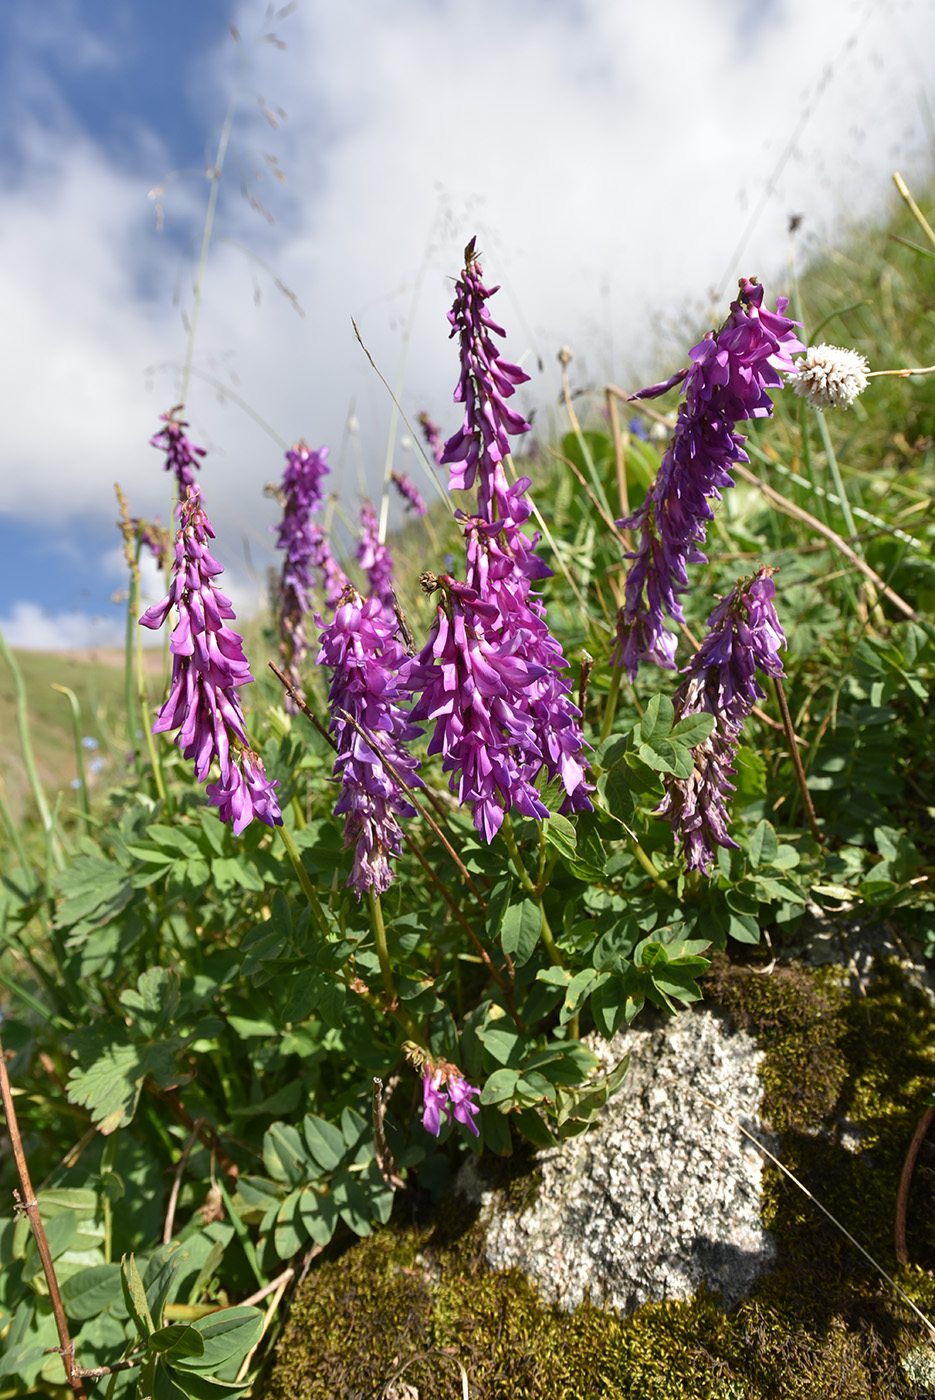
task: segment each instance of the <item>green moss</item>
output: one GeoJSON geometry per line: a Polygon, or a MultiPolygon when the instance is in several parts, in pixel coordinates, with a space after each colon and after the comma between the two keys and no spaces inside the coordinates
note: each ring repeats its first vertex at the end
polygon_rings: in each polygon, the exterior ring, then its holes
{"type": "MultiPolygon", "coordinates": [[[[924,1393],[908,1383],[898,1358],[920,1340],[920,1327],[908,1308],[803,1194],[772,1168],[765,1176],[764,1212],[780,1248],[776,1267],[733,1314],[724,1313],[715,1294],[645,1306],[627,1319],[585,1304],[570,1315],[544,1304],[533,1286],[517,1270],[494,1275],[484,1264],[482,1235],[474,1211],[453,1197],[430,1230],[388,1228],[320,1267],[299,1290],[265,1395],[271,1400],[378,1396],[396,1374],[424,1397],[461,1396],[460,1360],[476,1400],[821,1400],[909,1400],[924,1393]]],[[[926,1271],[935,1261],[925,1226],[934,1205],[924,1181],[910,1201],[910,1253],[918,1266],[898,1271],[892,1245],[895,1193],[904,1154],[935,1072],[935,1016],[926,998],[912,989],[896,965],[883,965],[866,995],[853,1000],[837,971],[784,970],[763,976],[718,960],[708,981],[707,996],[756,1034],[765,1051],[763,1075],[767,1113],[780,1132],[780,1157],[861,1241],[924,1311],[935,1307],[935,1281],[926,1271]],[[858,1150],[850,1152],[841,1140],[842,1119],[859,1138],[858,1150]]],[[[538,1183],[514,1162],[501,1184],[520,1209],[538,1183]]]]}

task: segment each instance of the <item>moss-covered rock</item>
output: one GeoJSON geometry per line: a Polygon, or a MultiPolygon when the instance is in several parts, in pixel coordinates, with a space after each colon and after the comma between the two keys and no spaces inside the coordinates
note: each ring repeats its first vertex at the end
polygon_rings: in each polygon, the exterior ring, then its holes
{"type": "MultiPolygon", "coordinates": [[[[474,1398],[514,1400],[615,1400],[906,1400],[932,1393],[923,1387],[929,1358],[922,1326],[909,1307],[809,1199],[772,1166],[764,1180],[764,1219],[780,1244],[777,1266],[732,1313],[725,1312],[714,1294],[646,1305],[627,1319],[585,1304],[569,1314],[543,1304],[534,1287],[516,1270],[496,1274],[485,1267],[480,1229],[459,1201],[429,1229],[390,1227],[316,1269],[299,1291],[265,1393],[271,1400],[380,1396],[390,1382],[414,1387],[422,1399],[462,1395],[461,1365],[474,1398]]],[[[766,1112],[779,1135],[781,1158],[802,1182],[851,1231],[924,1312],[935,1308],[932,1169],[921,1156],[909,1208],[910,1268],[900,1270],[894,1258],[893,1223],[896,1192],[906,1149],[935,1077],[935,1010],[895,963],[881,963],[863,994],[852,995],[839,970],[778,969],[767,975],[717,960],[706,992],[757,1038],[762,1049],[766,1112]]]]}

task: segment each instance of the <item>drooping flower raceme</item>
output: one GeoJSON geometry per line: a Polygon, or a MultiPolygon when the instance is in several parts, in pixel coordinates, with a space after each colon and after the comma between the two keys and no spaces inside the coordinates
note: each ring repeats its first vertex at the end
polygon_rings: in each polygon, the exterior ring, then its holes
{"type": "Polygon", "coordinates": [[[215,583],[223,568],[211,555],[207,541],[215,536],[201,503],[200,487],[189,486],[181,506],[180,527],[176,535],[174,574],[168,595],[141,615],[139,625],[159,630],[174,605],[179,613],[170,644],[173,662],[170,692],[153,725],[153,733],[180,731],[177,741],[185,759],[194,759],[197,781],[206,781],[216,760],[221,780],[207,787],[207,796],[238,835],[254,817],[271,826],[283,823],[274,791],[279,782],[267,780],[260,757],[250,748],[237,689],[253,680],[240,638],[226,623],[235,616],[231,603],[215,583]]]}
{"type": "Polygon", "coordinates": [[[406,474],[393,470],[390,475],[393,483],[403,500],[411,506],[417,516],[425,516],[427,512],[425,502],[413,481],[406,474]]]}
{"type": "Polygon", "coordinates": [[[443,447],[440,429],[429,416],[427,412],[423,411],[418,414],[418,420],[422,429],[427,444],[431,452],[436,465],[441,465],[443,447]]]}
{"type": "Polygon", "coordinates": [[[625,603],[620,613],[612,663],[624,667],[632,681],[642,660],[671,669],[675,666],[676,636],[664,626],[664,615],[679,623],[684,621],[679,597],[688,588],[687,565],[707,560],[701,549],[713,511],[711,502],[719,500],[723,490],[732,486],[731,466],[749,460],[743,449],[745,438],[734,430],[738,421],[771,415],[772,403],[766,388],[782,386],[781,373],[793,370],[791,355],[804,347],[794,334],[796,323],[784,315],[788,300],[780,296],[775,313],[763,308],[763,288],[754,280],[743,280],[724,327],[709,334],[690,352],[692,367],[633,397],[655,397],[685,378],[685,394],[672,438],[656,479],[640,507],[618,525],[641,532],[625,585],[625,603]]]}
{"type": "Polygon", "coordinates": [[[189,425],[180,418],[184,405],[178,404],[165,414],[159,416],[165,425],[151,440],[151,445],[165,452],[164,470],[171,471],[175,474],[178,494],[177,514],[181,515],[182,505],[185,499],[187,488],[195,483],[195,470],[199,469],[201,464],[197,459],[206,455],[206,449],[195,446],[189,441],[184,431],[189,425]]]}
{"type": "Polygon", "coordinates": [[[757,669],[771,678],[784,675],[779,650],[786,641],[775,610],[772,569],[763,567],[753,578],[742,579],[709,616],[707,633],[699,650],[683,670],[687,677],[674,696],[677,719],[704,712],[714,717],[712,733],[693,750],[694,771],[687,780],[664,775],[665,796],[656,813],[669,821],[682,845],[688,868],[708,872],[717,846],[736,847],[728,832],[727,800],[732,788],[733,760],[741,730],[755,703],[765,695],[756,678],[757,669]]]}
{"type": "Polygon", "coordinates": [[[479,1136],[479,1130],[474,1120],[479,1113],[479,1105],[471,1101],[479,1095],[479,1089],[468,1082],[457,1067],[442,1061],[426,1064],[423,1074],[423,1128],[438,1138],[441,1128],[441,1113],[450,1114],[451,1118],[467,1127],[475,1136],[479,1136]]]}
{"type": "Polygon", "coordinates": [[[826,344],[807,348],[806,355],[794,361],[794,371],[787,379],[794,393],[818,410],[829,408],[848,408],[867,387],[869,365],[867,359],[856,351],[826,344]]]}
{"type": "Polygon", "coordinates": [[[447,441],[441,460],[451,467],[449,487],[464,490],[477,483],[477,514],[461,516],[467,547],[467,577],[462,585],[449,576],[424,575],[424,588],[442,593],[429,641],[407,674],[410,687],[418,696],[412,718],[436,722],[429,753],[441,752],[452,790],[473,807],[475,827],[490,842],[510,809],[541,820],[549,814],[534,783],[541,770],[564,783],[563,811],[589,808],[579,711],[570,698],[564,655],[548,628],[540,600],[532,592],[532,583],[552,573],[535,553],[538,535],[530,539],[522,529],[532,511],[525,497],[529,478],[509,487],[502,462],[510,449],[510,435],[529,431],[529,423],[505,402],[528,377],[519,367],[502,359],[491,337],[505,333],[493,320],[485,303],[494,293],[484,286],[472,239],[449,319],[460,339],[461,373],[454,399],[465,406],[462,427],[447,441]]]}
{"type": "MultiPolygon", "coordinates": [[[[300,686],[300,667],[308,648],[304,619],[310,608],[310,592],[313,586],[312,570],[316,557],[317,534],[310,516],[323,502],[322,479],[329,470],[326,461],[328,449],[324,447],[315,452],[301,442],[286,452],[286,465],[280,491],[284,504],[283,518],[278,528],[277,547],[285,552],[279,591],[280,649],[285,671],[295,686],[300,686]]],[[[294,708],[287,694],[287,708],[294,708]]]]}
{"type": "Polygon", "coordinates": [[[342,784],[334,814],[345,816],[344,845],[354,850],[353,868],[346,884],[354,889],[359,899],[367,889],[382,895],[394,878],[388,859],[400,855],[402,839],[400,819],[414,815],[414,809],[387,761],[409,786],[421,786],[416,762],[403,746],[422,732],[410,720],[400,703],[405,697],[397,677],[407,655],[394,636],[395,624],[377,597],[364,598],[349,585],[331,623],[322,630],[318,663],[333,668],[329,694],[330,728],[338,749],[332,775],[342,784]]]}
{"type": "Polygon", "coordinates": [[[357,550],[357,560],[367,576],[370,595],[378,598],[385,608],[392,614],[393,608],[393,591],[392,587],[393,565],[392,555],[386,545],[380,539],[378,519],[371,503],[365,500],[360,513],[361,535],[357,550]]]}

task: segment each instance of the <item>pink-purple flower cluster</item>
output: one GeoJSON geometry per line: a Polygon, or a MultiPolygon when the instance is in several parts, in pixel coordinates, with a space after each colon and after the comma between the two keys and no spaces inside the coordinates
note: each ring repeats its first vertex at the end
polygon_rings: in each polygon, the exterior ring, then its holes
{"type": "Polygon", "coordinates": [[[393,563],[390,551],[380,538],[378,518],[370,501],[364,501],[360,514],[361,536],[358,544],[356,558],[367,576],[369,593],[379,599],[382,605],[392,614],[393,608],[393,591],[392,587],[393,563]]]}
{"type": "Polygon", "coordinates": [[[723,328],[705,337],[690,353],[692,366],[633,397],[655,397],[685,379],[685,394],[674,432],[655,481],[640,507],[618,525],[641,532],[625,585],[625,603],[620,613],[612,663],[624,667],[632,681],[642,660],[673,669],[677,637],[664,626],[664,615],[679,623],[684,621],[679,595],[688,589],[687,565],[707,559],[701,550],[713,512],[712,504],[734,483],[729,471],[734,464],[749,460],[743,450],[744,436],[734,430],[738,421],[771,415],[772,403],[766,388],[782,386],[781,372],[793,372],[792,354],[804,348],[795,333],[796,323],[784,314],[788,298],[778,297],[776,313],[763,308],[763,286],[745,278],[723,328]]]}
{"type": "MultiPolygon", "coordinates": [[[[294,685],[300,687],[300,667],[308,649],[304,620],[310,608],[310,593],[313,586],[312,569],[316,559],[319,528],[312,522],[311,515],[323,502],[322,478],[329,470],[326,461],[328,450],[325,446],[314,452],[301,441],[287,451],[281,493],[284,504],[283,518],[278,528],[277,547],[285,552],[279,591],[280,650],[285,671],[294,685]]],[[[286,706],[292,709],[292,703],[287,694],[286,706]]]]}
{"type": "Polygon", "coordinates": [[[427,512],[425,502],[415,484],[408,475],[394,470],[389,473],[392,481],[402,499],[409,505],[418,516],[425,516],[427,512]]]}
{"type": "Polygon", "coordinates": [[[423,1073],[423,1128],[438,1138],[441,1128],[441,1113],[450,1114],[451,1118],[467,1127],[475,1136],[479,1136],[479,1130],[474,1120],[479,1113],[479,1106],[471,1100],[479,1096],[479,1089],[468,1082],[457,1067],[438,1061],[434,1066],[427,1064],[423,1073]]]}
{"type": "Polygon", "coordinates": [[[180,527],[176,535],[174,573],[168,594],[139,617],[140,626],[159,630],[174,605],[179,616],[170,641],[173,664],[170,692],[153,725],[153,734],[180,729],[177,741],[185,759],[194,759],[197,781],[205,782],[216,759],[221,780],[207,787],[208,798],[219,808],[222,821],[232,821],[238,835],[255,816],[270,826],[283,823],[273,789],[279,784],[266,779],[261,758],[250,748],[237,689],[253,680],[239,635],[226,624],[235,617],[230,601],[214,582],[223,569],[210,553],[207,541],[215,535],[201,503],[200,487],[189,486],[181,506],[180,527]]]}
{"type": "Polygon", "coordinates": [[[467,577],[463,584],[448,576],[424,575],[426,592],[442,592],[429,640],[408,671],[407,684],[417,698],[411,718],[436,723],[428,752],[441,753],[452,791],[473,807],[475,826],[488,842],[493,839],[509,809],[540,820],[550,815],[535,784],[543,768],[548,779],[560,777],[565,793],[561,811],[590,809],[579,712],[571,699],[562,649],[549,632],[542,603],[532,591],[533,583],[551,573],[534,552],[539,535],[529,538],[522,529],[532,511],[525,497],[528,477],[510,487],[502,464],[510,449],[510,435],[529,431],[529,423],[505,402],[529,376],[502,358],[491,337],[506,334],[492,319],[485,303],[496,289],[486,289],[472,239],[465,252],[465,266],[449,319],[460,339],[461,373],[454,400],[465,404],[463,425],[446,443],[441,462],[451,465],[449,487],[466,490],[477,481],[477,515],[461,517],[467,544],[467,577]]]}
{"type": "Polygon", "coordinates": [[[160,415],[160,420],[166,424],[150,441],[151,445],[165,452],[164,470],[175,472],[178,495],[176,513],[180,516],[187,489],[196,482],[194,471],[200,468],[201,464],[197,459],[206,455],[206,449],[192,445],[183,430],[189,426],[180,417],[185,405],[178,404],[166,414],[160,415]]]}
{"type": "Polygon", "coordinates": [[[333,668],[329,697],[330,729],[338,749],[332,775],[342,783],[334,814],[345,816],[344,842],[354,850],[353,868],[346,884],[354,888],[359,899],[367,889],[378,895],[386,890],[394,877],[388,860],[401,852],[400,818],[414,815],[414,809],[384,760],[388,761],[409,786],[421,786],[416,763],[404,746],[422,732],[410,722],[400,703],[405,697],[397,675],[407,656],[394,636],[395,622],[375,596],[364,598],[349,585],[330,625],[323,629],[317,662],[333,668]]]}
{"type": "Polygon", "coordinates": [[[422,428],[424,437],[436,464],[440,466],[443,453],[443,446],[440,429],[424,410],[418,414],[418,420],[422,428]]]}
{"type": "Polygon", "coordinates": [[[697,653],[683,670],[687,677],[674,696],[677,719],[705,712],[716,720],[711,735],[693,750],[694,770],[688,779],[664,777],[665,795],[656,813],[670,822],[686,856],[687,867],[708,873],[717,846],[736,847],[728,832],[727,795],[733,791],[734,756],[742,728],[757,701],[765,697],[756,677],[757,669],[774,678],[784,675],[779,650],[786,641],[775,610],[772,568],[762,567],[754,577],[741,579],[708,618],[708,631],[697,653]]]}

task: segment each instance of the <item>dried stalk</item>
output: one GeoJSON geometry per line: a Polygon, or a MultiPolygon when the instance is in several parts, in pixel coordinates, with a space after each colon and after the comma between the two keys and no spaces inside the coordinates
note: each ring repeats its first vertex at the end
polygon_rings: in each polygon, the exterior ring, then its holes
{"type": "Polygon", "coordinates": [[[5,1053],[0,1041],[0,1092],[14,1159],[23,1193],[14,1191],[16,1210],[26,1213],[31,1225],[48,1286],[51,1304],[60,1342],[59,1349],[68,1383],[75,1396],[85,1400],[86,1395],[80,1372],[75,1363],[75,1347],[70,1335],[52,1258],[38,1205],[33,1188],[19,1130],[6,1063],[5,1053]]]}

